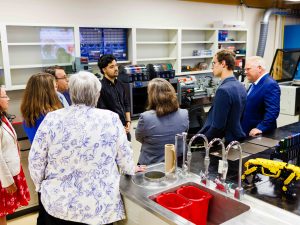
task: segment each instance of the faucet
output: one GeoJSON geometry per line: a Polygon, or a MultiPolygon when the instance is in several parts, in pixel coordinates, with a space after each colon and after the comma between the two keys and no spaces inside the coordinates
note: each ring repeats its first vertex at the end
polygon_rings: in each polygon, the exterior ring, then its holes
{"type": "Polygon", "coordinates": [[[228,154],[228,153],[230,149],[234,146],[237,146],[239,149],[240,154],[239,155],[239,165],[238,182],[238,186],[235,190],[234,195],[234,197],[240,200],[242,197],[244,193],[244,191],[241,184],[242,167],[242,149],[241,144],[237,141],[233,141],[227,146],[226,151],[226,159],[228,154]]]}
{"type": "Polygon", "coordinates": [[[192,157],[191,147],[193,142],[196,138],[200,137],[204,140],[205,156],[204,160],[205,172],[204,177],[202,177],[201,179],[205,178],[205,183],[207,187],[209,182],[208,177],[208,169],[210,162],[209,154],[208,141],[207,137],[205,135],[198,133],[200,134],[195,134],[190,140],[188,146],[187,158],[187,162],[188,172],[190,172],[190,165],[192,157]]]}
{"type": "Polygon", "coordinates": [[[218,189],[227,193],[229,192],[229,186],[225,183],[227,174],[228,166],[227,156],[226,152],[225,147],[221,139],[219,138],[214,138],[213,140],[209,142],[208,147],[209,150],[215,142],[219,142],[219,143],[222,147],[222,162],[223,164],[221,172],[222,176],[220,181],[217,177],[215,180],[217,190],[218,189]]]}

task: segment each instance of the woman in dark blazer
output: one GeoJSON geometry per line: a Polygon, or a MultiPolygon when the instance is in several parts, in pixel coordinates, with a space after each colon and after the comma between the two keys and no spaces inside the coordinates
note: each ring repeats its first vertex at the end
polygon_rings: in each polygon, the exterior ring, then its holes
{"type": "Polygon", "coordinates": [[[175,140],[175,135],[182,132],[187,131],[189,122],[188,115],[188,111],[184,109],[180,109],[177,99],[175,90],[169,82],[161,78],[155,78],[149,82],[148,89],[148,104],[147,111],[141,114],[140,116],[135,134],[136,140],[142,143],[141,151],[138,163],[147,165],[164,161],[164,144],[174,144],[175,140]]]}

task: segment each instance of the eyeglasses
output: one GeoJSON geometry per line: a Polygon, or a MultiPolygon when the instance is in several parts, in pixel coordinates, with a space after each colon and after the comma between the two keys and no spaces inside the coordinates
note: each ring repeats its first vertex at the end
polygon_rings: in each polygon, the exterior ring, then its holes
{"type": "Polygon", "coordinates": [[[65,77],[57,78],[56,76],[56,80],[65,79],[65,80],[69,78],[68,76],[63,76],[65,77]]]}
{"type": "Polygon", "coordinates": [[[7,95],[5,96],[0,96],[0,98],[7,99],[5,98],[9,98],[7,95]]]}

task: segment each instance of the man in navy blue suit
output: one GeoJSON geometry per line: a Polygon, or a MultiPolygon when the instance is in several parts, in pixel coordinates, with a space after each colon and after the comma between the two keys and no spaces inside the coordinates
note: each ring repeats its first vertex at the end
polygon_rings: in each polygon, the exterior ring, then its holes
{"type": "Polygon", "coordinates": [[[206,121],[203,127],[199,132],[205,134],[209,140],[216,138],[225,138],[225,143],[228,143],[234,140],[241,140],[246,136],[241,126],[241,119],[244,109],[246,102],[247,95],[245,87],[237,80],[233,74],[235,63],[235,54],[231,51],[225,50],[221,50],[215,54],[212,64],[212,68],[214,76],[221,78],[221,82],[218,88],[212,105],[210,110],[206,121]]]}
{"type": "Polygon", "coordinates": [[[244,113],[242,121],[242,126],[245,133],[250,136],[254,136],[277,128],[276,120],[279,114],[280,110],[280,89],[278,84],[266,71],[266,67],[263,58],[258,56],[255,56],[247,58],[245,68],[246,75],[251,84],[248,90],[246,107],[244,113]]]}

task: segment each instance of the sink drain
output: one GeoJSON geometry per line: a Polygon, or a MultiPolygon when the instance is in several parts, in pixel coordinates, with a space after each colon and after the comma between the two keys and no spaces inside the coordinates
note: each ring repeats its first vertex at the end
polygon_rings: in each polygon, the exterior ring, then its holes
{"type": "Polygon", "coordinates": [[[150,171],[145,173],[144,174],[144,178],[149,181],[159,182],[164,180],[165,178],[165,173],[160,171],[150,171]]]}

